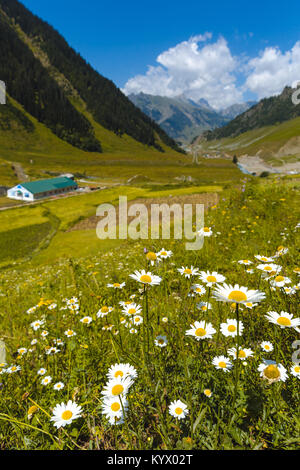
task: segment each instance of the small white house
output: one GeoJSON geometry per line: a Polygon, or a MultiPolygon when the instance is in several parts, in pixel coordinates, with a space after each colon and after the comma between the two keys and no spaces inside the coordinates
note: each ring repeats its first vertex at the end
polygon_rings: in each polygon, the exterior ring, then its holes
{"type": "Polygon", "coordinates": [[[13,199],[27,201],[29,202],[53,196],[67,193],[78,189],[77,183],[73,180],[67,177],[57,177],[59,178],[54,178],[23,183],[21,183],[7,191],[7,197],[13,199]]]}

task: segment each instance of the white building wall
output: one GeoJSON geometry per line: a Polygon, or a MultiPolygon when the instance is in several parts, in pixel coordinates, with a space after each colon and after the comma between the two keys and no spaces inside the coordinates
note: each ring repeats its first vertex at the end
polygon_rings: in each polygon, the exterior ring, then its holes
{"type": "Polygon", "coordinates": [[[34,201],[34,195],[20,185],[18,185],[12,188],[7,191],[7,197],[12,199],[19,200],[30,201],[34,201]]]}

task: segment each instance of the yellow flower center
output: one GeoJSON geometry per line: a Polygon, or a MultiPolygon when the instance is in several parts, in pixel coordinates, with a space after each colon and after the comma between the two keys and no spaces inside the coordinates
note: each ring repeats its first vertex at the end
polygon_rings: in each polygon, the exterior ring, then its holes
{"type": "Polygon", "coordinates": [[[120,376],[121,377],[123,377],[124,373],[123,375],[123,371],[119,370],[115,372],[114,377],[116,377],[116,378],[120,376]]]}
{"type": "Polygon", "coordinates": [[[88,318],[84,318],[83,321],[84,323],[88,323],[89,321],[89,319],[88,318]]]}
{"type": "Polygon", "coordinates": [[[146,256],[148,260],[155,261],[157,259],[157,255],[153,252],[148,252],[146,256]]]}
{"type": "Polygon", "coordinates": [[[265,345],[265,349],[268,350],[270,349],[270,346],[269,345],[265,345]]]}
{"type": "Polygon", "coordinates": [[[210,228],[208,227],[204,227],[203,230],[205,232],[210,232],[210,228]]]}
{"type": "Polygon", "coordinates": [[[300,366],[295,366],[294,369],[295,372],[298,373],[300,372],[300,366]]]}
{"type": "Polygon", "coordinates": [[[236,302],[239,302],[247,300],[247,297],[245,293],[240,291],[233,291],[229,294],[228,299],[231,300],[232,300],[236,302]]]}
{"type": "Polygon", "coordinates": [[[136,313],[136,309],[134,308],[130,308],[128,311],[129,315],[130,313],[131,315],[136,313]]]}
{"type": "Polygon", "coordinates": [[[277,321],[278,324],[284,326],[290,326],[291,324],[291,320],[289,318],[281,316],[281,317],[278,318],[277,321]]]}
{"type": "Polygon", "coordinates": [[[240,350],[239,353],[239,357],[241,358],[245,358],[246,357],[246,353],[242,350],[240,350]]]}
{"type": "Polygon", "coordinates": [[[209,389],[205,389],[204,392],[205,395],[209,397],[211,395],[211,391],[209,389]]]}
{"type": "Polygon", "coordinates": [[[207,281],[210,282],[216,282],[217,280],[215,276],[209,275],[211,276],[207,276],[207,281]]]}
{"type": "Polygon", "coordinates": [[[137,323],[140,321],[140,317],[137,317],[133,320],[137,323]]]}
{"type": "Polygon", "coordinates": [[[16,369],[16,367],[14,366],[10,369],[13,371],[17,370],[16,369]]]}
{"type": "Polygon", "coordinates": [[[121,406],[120,405],[118,402],[115,402],[111,404],[111,410],[115,412],[119,411],[121,406]]]}
{"type": "Polygon", "coordinates": [[[275,279],[276,282],[280,282],[284,281],[284,277],[282,276],[277,276],[275,279]]]}
{"type": "Polygon", "coordinates": [[[164,344],[164,340],[163,339],[159,339],[158,342],[160,344],[164,344]]]}
{"type": "Polygon", "coordinates": [[[184,271],[185,274],[192,274],[192,270],[188,268],[187,267],[184,271]]]}
{"type": "Polygon", "coordinates": [[[250,261],[248,260],[243,260],[244,263],[248,263],[250,261]]]}
{"type": "Polygon", "coordinates": [[[219,367],[224,368],[226,368],[226,363],[224,361],[220,361],[222,362],[219,362],[219,367]]]}
{"type": "Polygon", "coordinates": [[[68,335],[72,335],[73,333],[73,331],[72,330],[68,330],[67,334],[68,332],[68,335]]]}
{"type": "Polygon", "coordinates": [[[112,391],[112,395],[117,396],[115,395],[119,395],[124,391],[124,387],[120,384],[113,386],[112,391]]]}
{"type": "Polygon", "coordinates": [[[247,302],[249,303],[246,303],[247,308],[248,307],[252,307],[253,304],[251,302],[247,302]]]}
{"type": "Polygon", "coordinates": [[[277,366],[272,364],[268,366],[264,370],[264,375],[269,379],[276,379],[280,377],[280,372],[277,366]]]}
{"type": "Polygon", "coordinates": [[[113,287],[120,287],[120,285],[121,284],[117,283],[112,284],[115,286],[113,287]]]}
{"type": "Polygon", "coordinates": [[[182,408],[178,407],[175,409],[175,413],[178,415],[182,414],[183,410],[182,408]]]}
{"type": "Polygon", "coordinates": [[[73,414],[70,410],[67,410],[63,412],[61,416],[62,419],[67,421],[68,420],[72,418],[73,414]]]}
{"type": "Polygon", "coordinates": [[[198,328],[197,330],[196,328],[195,335],[199,337],[205,336],[206,332],[206,330],[202,328],[198,328]]]}
{"type": "Polygon", "coordinates": [[[107,306],[103,306],[101,309],[102,314],[103,313],[107,313],[109,310],[107,306]]]}
{"type": "Polygon", "coordinates": [[[228,327],[228,331],[231,332],[235,332],[236,331],[236,327],[233,325],[229,325],[228,327]]]}
{"type": "Polygon", "coordinates": [[[272,267],[270,266],[266,266],[265,265],[264,270],[268,271],[272,271],[272,267]]]}
{"type": "Polygon", "coordinates": [[[164,251],[162,252],[161,253],[162,256],[166,256],[167,254],[168,253],[164,251]]]}
{"type": "Polygon", "coordinates": [[[202,311],[206,311],[207,310],[207,306],[202,306],[201,309],[202,311]]]}
{"type": "Polygon", "coordinates": [[[147,284],[151,283],[152,280],[150,276],[148,275],[142,275],[140,279],[141,282],[144,283],[149,283],[147,284]]]}

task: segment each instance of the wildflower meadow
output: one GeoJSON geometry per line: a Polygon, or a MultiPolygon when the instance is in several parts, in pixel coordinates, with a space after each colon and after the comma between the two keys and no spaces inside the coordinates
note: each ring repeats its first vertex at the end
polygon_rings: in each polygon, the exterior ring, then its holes
{"type": "Polygon", "coordinates": [[[249,450],[294,449],[299,447],[300,322],[298,306],[300,285],[299,248],[299,197],[293,184],[247,182],[242,191],[233,189],[222,193],[218,202],[205,214],[204,243],[202,250],[187,251],[183,240],[145,240],[129,241],[98,256],[84,257],[78,252],[71,258],[40,266],[21,265],[0,271],[1,354],[0,359],[0,449],[91,450],[201,449],[206,450],[245,449],[249,450]]]}

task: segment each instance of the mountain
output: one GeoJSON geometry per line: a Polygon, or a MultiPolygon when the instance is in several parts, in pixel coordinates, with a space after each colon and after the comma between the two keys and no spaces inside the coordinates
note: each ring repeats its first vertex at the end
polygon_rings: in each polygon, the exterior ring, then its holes
{"type": "Polygon", "coordinates": [[[146,114],[155,121],[175,140],[183,142],[191,142],[196,137],[204,131],[213,129],[227,124],[229,121],[255,104],[255,102],[248,102],[233,105],[220,111],[213,109],[205,99],[201,98],[196,101],[189,98],[183,94],[172,98],[147,94],[141,92],[137,94],[131,94],[127,97],[146,114]]]}
{"type": "Polygon", "coordinates": [[[0,79],[4,81],[7,87],[8,105],[0,105],[0,131],[12,132],[18,129],[27,134],[33,133],[36,127],[32,119],[42,124],[60,139],[79,149],[89,152],[102,152],[102,141],[95,134],[95,123],[121,139],[118,146],[122,147],[122,136],[129,136],[136,141],[160,151],[166,146],[181,151],[175,142],[161,128],[130,101],[112,82],[95,71],[65,40],[55,29],[32,13],[16,0],[0,0],[0,79]]]}
{"type": "Polygon", "coordinates": [[[152,119],[156,121],[172,138],[183,142],[190,141],[196,136],[205,130],[221,126],[228,122],[228,118],[222,116],[212,109],[206,101],[202,99],[196,102],[182,95],[172,98],[141,93],[137,94],[131,94],[127,97],[146,114],[152,119]]]}
{"type": "Polygon", "coordinates": [[[248,131],[278,124],[291,120],[300,116],[300,104],[296,105],[292,103],[292,94],[295,90],[290,87],[285,87],[280,95],[263,99],[258,103],[234,119],[225,126],[206,132],[203,136],[208,140],[220,139],[230,137],[236,137],[248,131]]]}
{"type": "Polygon", "coordinates": [[[248,102],[234,104],[226,108],[222,109],[219,113],[223,116],[231,120],[235,118],[237,116],[248,110],[250,108],[256,105],[258,103],[255,101],[246,101],[248,102]]]}

